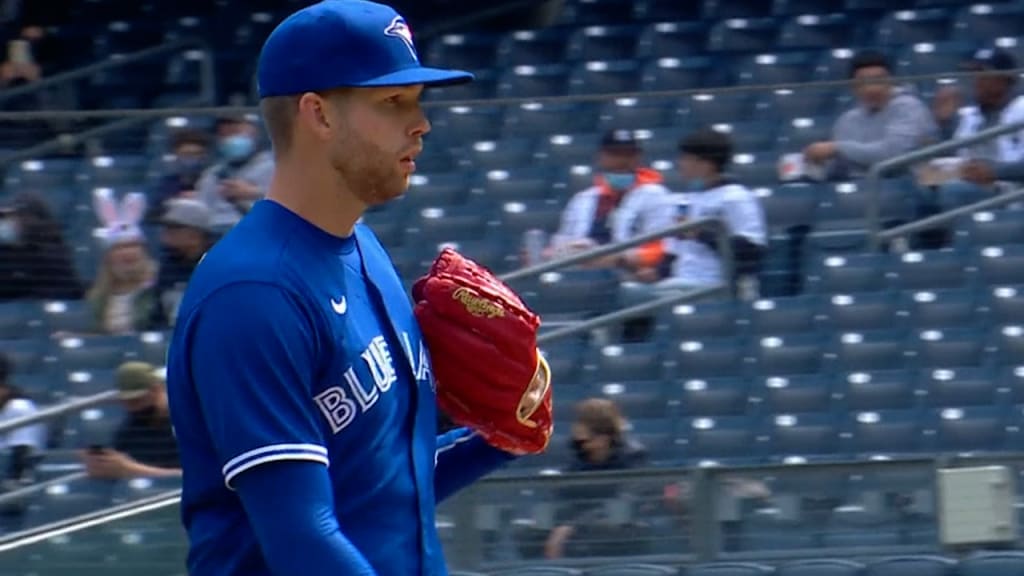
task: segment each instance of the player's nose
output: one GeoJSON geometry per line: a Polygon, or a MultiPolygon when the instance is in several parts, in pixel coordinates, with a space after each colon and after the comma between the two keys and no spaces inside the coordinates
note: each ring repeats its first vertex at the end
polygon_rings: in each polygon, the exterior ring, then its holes
{"type": "Polygon", "coordinates": [[[421,109],[417,113],[417,118],[412,127],[408,135],[418,138],[421,137],[430,132],[431,128],[431,124],[421,109]]]}

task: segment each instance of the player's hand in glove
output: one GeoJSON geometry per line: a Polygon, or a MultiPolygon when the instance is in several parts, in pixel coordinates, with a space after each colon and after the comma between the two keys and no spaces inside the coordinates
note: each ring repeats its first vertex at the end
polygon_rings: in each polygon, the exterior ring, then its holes
{"type": "Polygon", "coordinates": [[[439,405],[456,423],[475,429],[491,446],[516,455],[532,454],[546,450],[552,431],[552,397],[549,367],[537,348],[536,335],[541,321],[517,295],[488,270],[447,247],[441,252],[428,273],[414,284],[415,313],[430,352],[439,405]]]}

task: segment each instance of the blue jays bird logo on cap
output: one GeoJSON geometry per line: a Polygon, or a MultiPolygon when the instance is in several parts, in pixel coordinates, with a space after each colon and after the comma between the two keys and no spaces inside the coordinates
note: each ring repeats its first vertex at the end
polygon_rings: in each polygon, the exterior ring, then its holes
{"type": "Polygon", "coordinates": [[[418,62],[418,56],[413,41],[412,32],[403,17],[397,15],[385,30],[385,35],[398,38],[404,42],[409,50],[414,59],[418,62]]]}

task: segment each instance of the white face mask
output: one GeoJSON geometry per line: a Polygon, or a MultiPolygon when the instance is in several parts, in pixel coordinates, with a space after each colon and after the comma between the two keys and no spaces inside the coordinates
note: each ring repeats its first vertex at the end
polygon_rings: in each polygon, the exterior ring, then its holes
{"type": "Polygon", "coordinates": [[[17,243],[20,238],[20,231],[17,222],[12,218],[2,218],[0,221],[0,244],[9,245],[17,243]]]}

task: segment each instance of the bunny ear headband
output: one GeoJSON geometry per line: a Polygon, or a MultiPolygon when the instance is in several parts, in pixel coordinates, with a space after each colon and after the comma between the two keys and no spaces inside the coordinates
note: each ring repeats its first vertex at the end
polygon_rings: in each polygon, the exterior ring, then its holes
{"type": "Polygon", "coordinates": [[[144,214],[146,204],[145,197],[139,193],[131,193],[126,195],[119,206],[112,190],[108,188],[96,188],[94,192],[94,208],[99,219],[103,226],[99,232],[104,245],[108,248],[118,244],[140,242],[144,240],[144,236],[139,225],[144,214]]]}

